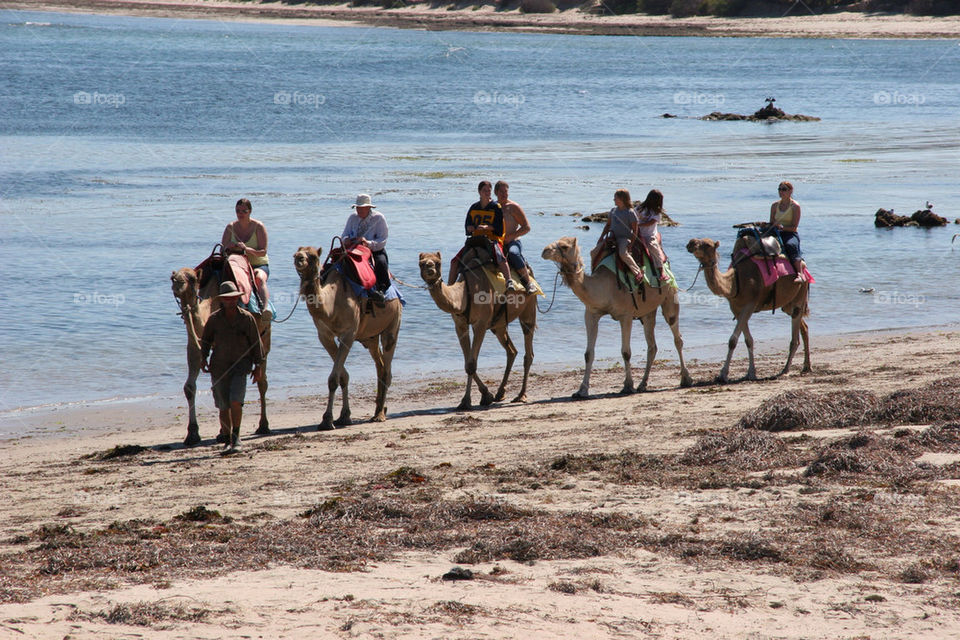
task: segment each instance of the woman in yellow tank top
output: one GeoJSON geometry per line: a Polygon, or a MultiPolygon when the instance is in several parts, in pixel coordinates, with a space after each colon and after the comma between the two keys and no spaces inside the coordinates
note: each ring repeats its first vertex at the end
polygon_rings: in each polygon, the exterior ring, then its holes
{"type": "Polygon", "coordinates": [[[790,182],[783,181],[778,185],[778,193],[781,199],[771,204],[769,224],[779,229],[784,251],[794,268],[796,273],[795,282],[801,283],[806,281],[803,274],[804,266],[797,229],[801,215],[800,205],[792,198],[793,186],[790,182]]]}
{"type": "Polygon", "coordinates": [[[267,232],[263,223],[251,217],[252,205],[249,199],[242,198],[236,202],[235,211],[237,220],[228,224],[224,230],[221,242],[224,251],[234,250],[244,253],[247,257],[253,269],[257,282],[257,287],[260,292],[262,313],[268,320],[270,312],[266,305],[269,298],[266,282],[269,276],[269,262],[267,254],[267,232]]]}

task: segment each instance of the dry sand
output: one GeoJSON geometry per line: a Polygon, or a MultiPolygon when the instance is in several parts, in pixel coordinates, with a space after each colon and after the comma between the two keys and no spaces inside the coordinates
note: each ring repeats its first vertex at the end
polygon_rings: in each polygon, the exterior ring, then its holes
{"type": "MultiPolygon", "coordinates": [[[[590,401],[569,401],[580,372],[534,376],[526,405],[502,404],[466,413],[453,410],[462,392],[461,379],[406,382],[390,393],[390,420],[325,432],[314,431],[323,406],[313,397],[271,404],[272,437],[245,436],[243,454],[223,459],[211,439],[218,428],[209,399],[200,406],[202,446],[184,450],[183,408],[157,411],[146,425],[130,407],[67,412],[57,418],[70,435],[21,438],[0,443],[4,499],[0,505],[0,637],[301,638],[960,638],[957,494],[959,438],[900,446],[927,429],[922,417],[898,432],[896,423],[750,434],[765,448],[734,451],[722,462],[678,458],[706,433],[728,429],[766,399],[793,389],[817,394],[862,389],[881,397],[895,390],[923,388],[957,370],[957,332],[874,333],[815,340],[813,374],[719,386],[711,383],[719,362],[693,363],[694,387],[679,390],[676,364],[657,363],[648,393],[618,396],[623,370],[608,369],[595,376],[590,401]],[[895,448],[877,451],[879,467],[860,470],[846,457],[846,472],[807,476],[802,473],[823,445],[865,428],[895,448]],[[233,519],[192,522],[176,519],[200,505],[233,519]],[[127,443],[147,447],[136,455],[98,461],[96,454],[127,443]],[[441,580],[454,565],[474,572],[473,580],[441,580]]],[[[782,366],[783,351],[764,344],[757,373],[770,377],[782,366]]],[[[353,411],[362,420],[373,412],[370,390],[356,389],[353,411]]],[[[255,403],[249,406],[244,435],[254,430],[255,403]]],[[[746,364],[739,359],[731,374],[743,376],[746,364]]],[[[938,393],[949,405],[956,393],[938,393]]]]}
{"type": "MultiPolygon", "coordinates": [[[[847,38],[960,38],[960,16],[932,17],[851,13],[796,15],[783,18],[735,18],[697,17],[678,19],[662,16],[635,15],[600,16],[573,9],[550,14],[522,14],[518,10],[496,11],[491,5],[450,10],[445,6],[434,7],[418,4],[387,10],[376,7],[354,7],[349,4],[316,6],[270,2],[224,2],[216,0],[195,0],[191,2],[176,0],[5,0],[0,7],[11,10],[40,10],[144,16],[230,20],[283,21],[327,26],[361,24],[389,27],[436,30],[508,31],[584,34],[675,36],[847,38]]],[[[794,13],[802,11],[804,4],[800,3],[794,13]]]]}

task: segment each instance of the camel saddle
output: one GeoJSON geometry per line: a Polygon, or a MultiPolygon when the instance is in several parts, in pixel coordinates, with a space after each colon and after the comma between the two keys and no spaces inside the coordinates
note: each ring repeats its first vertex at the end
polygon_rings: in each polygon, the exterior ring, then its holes
{"type": "MultiPolygon", "coordinates": [[[[220,250],[222,245],[218,244],[214,248],[210,255],[195,268],[199,282],[198,289],[201,290],[216,276],[218,286],[226,281],[234,282],[241,294],[241,300],[244,305],[249,305],[251,296],[256,290],[257,281],[253,273],[253,269],[245,255],[241,253],[231,253],[224,255],[220,250]]],[[[259,304],[260,292],[257,291],[259,304]]],[[[258,303],[257,310],[261,307],[258,303]]]]}
{"type": "Polygon", "coordinates": [[[732,256],[736,256],[743,248],[749,256],[757,256],[769,258],[775,258],[783,256],[781,239],[776,229],[765,231],[762,226],[754,224],[747,224],[743,225],[737,225],[739,229],[732,256]]]}
{"type": "Polygon", "coordinates": [[[321,272],[322,279],[331,267],[339,265],[344,276],[358,283],[363,289],[368,291],[376,286],[376,277],[373,265],[372,253],[368,247],[361,245],[357,245],[349,249],[335,248],[331,250],[321,272]]]}

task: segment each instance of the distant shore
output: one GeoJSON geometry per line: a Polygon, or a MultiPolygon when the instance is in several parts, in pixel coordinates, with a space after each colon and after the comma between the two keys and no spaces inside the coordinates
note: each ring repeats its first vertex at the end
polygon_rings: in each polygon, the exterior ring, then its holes
{"type": "Polygon", "coordinates": [[[451,10],[445,7],[414,6],[388,10],[377,7],[358,7],[348,4],[315,6],[252,2],[245,3],[196,0],[186,2],[175,0],[42,0],[34,2],[15,1],[1,3],[5,10],[46,11],[154,17],[251,21],[276,21],[323,26],[354,26],[358,24],[384,27],[435,30],[497,31],[597,35],[814,38],[876,38],[941,39],[960,38],[960,16],[938,17],[863,14],[851,12],[779,18],[729,18],[707,17],[677,18],[636,14],[616,16],[598,16],[574,9],[548,14],[525,14],[518,11],[498,11],[489,6],[451,10]]]}

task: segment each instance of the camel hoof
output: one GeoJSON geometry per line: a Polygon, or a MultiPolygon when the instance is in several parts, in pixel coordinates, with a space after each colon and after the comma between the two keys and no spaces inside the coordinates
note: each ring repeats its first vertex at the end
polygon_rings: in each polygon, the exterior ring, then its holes
{"type": "Polygon", "coordinates": [[[519,395],[512,400],[513,403],[523,403],[527,402],[527,397],[525,393],[519,395]]]}
{"type": "Polygon", "coordinates": [[[647,389],[647,383],[640,383],[635,390],[635,392],[640,393],[644,393],[647,389]]]}
{"type": "Polygon", "coordinates": [[[201,440],[199,433],[194,431],[190,431],[187,436],[183,443],[187,447],[192,447],[200,444],[201,440]]]}
{"type": "Polygon", "coordinates": [[[331,417],[325,416],[323,420],[317,427],[317,431],[325,431],[334,430],[335,428],[331,417]]]}
{"type": "Polygon", "coordinates": [[[336,420],[332,423],[337,427],[341,427],[350,426],[353,424],[350,416],[341,416],[336,420]]]}
{"type": "Polygon", "coordinates": [[[472,401],[468,398],[464,398],[456,408],[459,411],[467,411],[473,409],[472,401]]]}
{"type": "Polygon", "coordinates": [[[480,402],[480,406],[488,406],[494,403],[494,395],[487,393],[482,396],[480,402]]]}
{"type": "Polygon", "coordinates": [[[256,435],[269,435],[273,433],[266,424],[261,424],[258,428],[254,433],[256,435]]]}
{"type": "Polygon", "coordinates": [[[811,374],[812,373],[812,369],[810,366],[806,366],[801,369],[801,375],[807,374],[811,374]]]}
{"type": "Polygon", "coordinates": [[[715,379],[715,383],[724,385],[728,383],[728,379],[727,376],[723,375],[718,375],[715,379]]]}
{"type": "MultiPolygon", "coordinates": [[[[748,372],[745,378],[746,380],[751,381],[755,381],[757,380],[757,376],[755,372],[748,372]]],[[[782,375],[786,375],[788,372],[785,370],[780,373],[781,377],[782,375]]]]}
{"type": "Polygon", "coordinates": [[[503,400],[505,396],[505,390],[501,389],[497,393],[494,397],[494,402],[499,402],[503,400]]]}
{"type": "Polygon", "coordinates": [[[688,374],[681,377],[681,381],[680,384],[681,388],[687,388],[693,386],[693,381],[691,376],[688,374]]]}
{"type": "Polygon", "coordinates": [[[580,390],[572,394],[571,398],[575,400],[585,400],[589,398],[588,392],[580,390]]]}
{"type": "Polygon", "coordinates": [[[633,393],[633,389],[631,385],[629,385],[625,384],[619,392],[620,395],[628,395],[633,393]]]}

